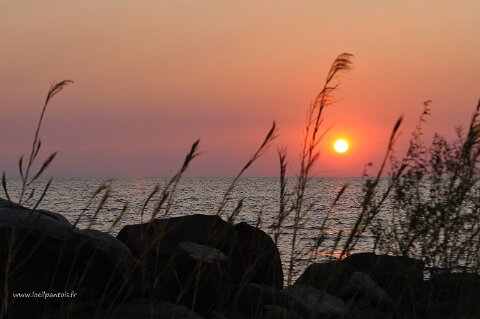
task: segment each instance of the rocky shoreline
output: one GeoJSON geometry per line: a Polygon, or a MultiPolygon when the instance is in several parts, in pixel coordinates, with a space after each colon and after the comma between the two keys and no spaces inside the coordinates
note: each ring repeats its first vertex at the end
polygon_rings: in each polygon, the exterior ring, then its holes
{"type": "Polygon", "coordinates": [[[480,275],[468,273],[439,273],[425,281],[423,262],[409,258],[364,253],[354,254],[342,260],[310,265],[292,286],[285,287],[279,252],[271,238],[261,230],[245,223],[231,225],[217,216],[197,215],[154,220],[145,224],[125,226],[116,237],[96,230],[83,230],[73,227],[62,215],[41,210],[33,211],[0,198],[0,276],[2,313],[7,318],[271,318],[480,318],[480,275]],[[65,291],[74,292],[76,297],[25,297],[17,294],[36,292],[56,293],[65,291]]]}

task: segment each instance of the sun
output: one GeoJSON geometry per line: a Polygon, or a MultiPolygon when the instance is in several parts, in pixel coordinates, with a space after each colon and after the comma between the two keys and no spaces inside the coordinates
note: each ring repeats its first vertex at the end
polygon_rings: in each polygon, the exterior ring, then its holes
{"type": "Polygon", "coordinates": [[[335,141],[333,145],[334,150],[338,153],[344,153],[349,149],[349,145],[347,141],[343,139],[339,139],[335,141]]]}

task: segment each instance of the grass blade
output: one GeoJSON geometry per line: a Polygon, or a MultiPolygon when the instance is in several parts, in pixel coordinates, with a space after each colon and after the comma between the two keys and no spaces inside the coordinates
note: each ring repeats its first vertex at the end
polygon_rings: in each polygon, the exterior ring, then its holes
{"type": "Polygon", "coordinates": [[[5,194],[7,198],[7,200],[11,202],[11,200],[8,192],[6,179],[5,172],[3,172],[2,175],[2,186],[5,194]]]}
{"type": "Polygon", "coordinates": [[[50,187],[53,180],[54,179],[50,178],[47,183],[43,190],[43,191],[40,197],[37,202],[33,208],[33,210],[36,210],[40,204],[43,200],[47,192],[50,187]]]}
{"type": "Polygon", "coordinates": [[[28,184],[29,185],[31,185],[45,170],[51,163],[53,161],[57,154],[57,152],[54,152],[46,159],[39,170],[36,174],[31,180],[28,184]]]}

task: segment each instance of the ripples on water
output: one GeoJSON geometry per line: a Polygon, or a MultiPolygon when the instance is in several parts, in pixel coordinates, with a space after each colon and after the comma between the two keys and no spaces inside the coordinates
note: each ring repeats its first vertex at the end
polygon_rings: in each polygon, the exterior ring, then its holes
{"type": "MultiPolygon", "coordinates": [[[[298,234],[299,241],[295,266],[295,278],[314,257],[322,261],[333,257],[326,253],[332,247],[336,237],[341,230],[346,236],[355,222],[359,209],[358,205],[361,194],[361,178],[313,178],[310,182],[306,198],[307,205],[313,203],[313,208],[305,215],[305,221],[298,234]],[[314,244],[319,235],[319,229],[325,215],[329,210],[331,215],[326,232],[326,239],[323,245],[325,252],[313,253],[309,247],[314,244]],[[334,207],[332,205],[339,191],[346,182],[350,185],[334,207]]],[[[78,228],[87,228],[92,222],[92,227],[116,235],[123,225],[141,223],[140,211],[146,199],[156,184],[163,187],[169,180],[165,178],[149,178],[145,179],[123,178],[111,180],[112,192],[104,207],[93,221],[92,217],[99,199],[96,200],[80,219],[78,228]],[[129,207],[121,220],[113,230],[111,226],[127,202],[129,207]]],[[[240,199],[244,199],[241,212],[237,219],[255,225],[261,213],[260,228],[270,234],[277,217],[279,204],[279,178],[242,178],[238,182],[225,209],[228,214],[232,211],[240,199]]],[[[169,216],[179,216],[191,214],[215,214],[226,190],[232,182],[232,178],[184,178],[179,183],[169,216]]],[[[88,205],[92,195],[104,180],[100,179],[58,178],[55,179],[40,208],[63,214],[72,223],[78,218],[88,205]]],[[[278,244],[284,266],[286,270],[290,254],[294,220],[290,218],[284,224],[278,244]]],[[[372,242],[366,235],[357,246],[357,251],[368,250],[372,242]]],[[[9,182],[10,192],[14,199],[20,185],[19,180],[13,180],[9,182]]],[[[154,205],[148,205],[143,221],[148,220],[154,205]]],[[[294,177],[287,180],[292,191],[295,181],[294,177]]],[[[333,256],[338,255],[339,251],[333,251],[333,256]]]]}

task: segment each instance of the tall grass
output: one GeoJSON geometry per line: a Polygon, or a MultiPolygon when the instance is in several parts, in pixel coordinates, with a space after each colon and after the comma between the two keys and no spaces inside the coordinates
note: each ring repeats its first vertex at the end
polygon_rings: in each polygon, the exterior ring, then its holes
{"type": "Polygon", "coordinates": [[[343,72],[351,70],[352,64],[352,55],[348,53],[342,53],[334,61],[327,75],[324,85],[311,104],[308,110],[300,159],[300,167],[295,187],[292,196],[287,195],[286,190],[287,185],[285,177],[286,171],[286,151],[281,149],[278,153],[280,165],[280,195],[278,217],[277,222],[274,226],[275,231],[274,234],[275,241],[278,242],[280,233],[278,232],[286,218],[293,214],[293,231],[287,276],[287,284],[291,284],[293,276],[295,261],[298,257],[296,251],[298,240],[298,231],[302,226],[302,222],[309,211],[311,211],[312,206],[305,203],[305,193],[308,186],[309,180],[312,175],[312,170],[319,157],[319,143],[324,136],[327,130],[322,131],[323,115],[324,109],[332,103],[332,95],[339,85],[336,81],[337,76],[343,72]]]}
{"type": "MultiPolygon", "coordinates": [[[[302,219],[308,211],[310,207],[305,207],[304,198],[312,167],[318,158],[318,144],[325,132],[320,132],[320,127],[324,108],[330,104],[331,94],[337,89],[337,84],[333,82],[338,73],[349,70],[351,66],[351,54],[341,54],[334,62],[327,77],[326,82],[309,109],[301,160],[301,166],[294,194],[287,196],[286,191],[286,152],[280,154],[282,191],[280,195],[280,208],[276,230],[280,230],[285,219],[294,213],[294,234],[292,242],[290,265],[288,272],[288,280],[291,281],[295,260],[295,254],[297,242],[297,231],[301,224],[302,219]]],[[[33,206],[33,210],[37,209],[50,186],[51,180],[47,182],[40,196],[36,197],[35,182],[55,158],[56,153],[52,153],[44,162],[32,178],[31,171],[42,145],[39,135],[47,107],[52,98],[67,85],[74,82],[67,80],[52,85],[48,93],[36,128],[31,151],[26,166],[23,162],[23,155],[19,160],[19,168],[21,179],[21,189],[17,200],[11,197],[9,192],[5,173],[3,173],[2,180],[3,189],[6,196],[10,201],[29,206],[32,199],[39,198],[33,206]]],[[[164,187],[156,185],[146,199],[140,213],[142,220],[147,208],[153,203],[153,209],[150,215],[150,220],[154,220],[163,209],[162,217],[167,217],[174,201],[174,197],[178,183],[191,162],[199,155],[198,151],[199,139],[192,146],[179,170],[164,187]]],[[[247,169],[264,154],[277,136],[275,122],[261,144],[231,182],[218,206],[217,216],[226,216],[229,222],[234,223],[241,211],[243,203],[241,199],[229,214],[225,210],[238,181],[247,169]]],[[[111,196],[112,189],[109,181],[105,181],[93,193],[89,202],[72,225],[77,226],[84,215],[91,214],[90,222],[88,228],[93,227],[98,216],[111,196]],[[90,212],[93,206],[97,207],[90,212]]],[[[150,243],[144,250],[138,261],[139,266],[145,262],[146,257],[162,239],[166,234],[160,231],[156,237],[150,239],[150,243]]],[[[5,314],[8,310],[8,303],[9,289],[8,284],[10,275],[7,266],[7,271],[4,290],[5,302],[2,308],[5,314]]],[[[128,204],[125,204],[119,215],[113,223],[111,229],[119,222],[128,208],[128,204]]],[[[261,224],[261,214],[258,215],[257,227],[261,224]]],[[[15,248],[12,246],[10,250],[13,257],[15,248]]],[[[279,232],[274,237],[277,242],[279,239],[279,232]]],[[[211,234],[212,239],[219,234],[211,234]]],[[[244,279],[248,282],[248,272],[244,279]]],[[[10,242],[15,243],[14,237],[10,242]]],[[[13,261],[7,265],[14,265],[13,261]]],[[[126,280],[125,285],[130,283],[126,280]]]]}
{"type": "MultiPolygon", "coordinates": [[[[39,135],[47,108],[52,98],[56,95],[66,86],[74,82],[70,80],[65,80],[60,82],[52,84],[48,92],[36,127],[30,153],[26,165],[24,162],[24,155],[21,155],[18,161],[18,166],[21,179],[21,185],[20,192],[16,201],[18,204],[25,205],[29,205],[31,200],[35,197],[36,190],[34,183],[45,171],[54,159],[57,153],[56,152],[52,153],[46,158],[41,166],[35,174],[31,177],[31,172],[42,146],[42,142],[39,135]]],[[[51,184],[52,179],[49,179],[44,187],[40,196],[34,205],[34,210],[38,207],[43,199],[51,184]]],[[[6,198],[11,201],[10,195],[8,191],[6,176],[5,171],[2,172],[2,185],[6,198]]]]}
{"type": "MultiPolygon", "coordinates": [[[[37,159],[42,146],[42,142],[40,138],[40,132],[46,111],[52,98],[56,95],[66,86],[74,82],[70,80],[66,80],[52,84],[45,99],[35,131],[31,148],[27,163],[24,163],[24,157],[22,154],[18,161],[18,166],[21,179],[21,184],[20,191],[16,200],[10,196],[5,171],[2,172],[2,186],[5,196],[10,202],[15,201],[20,205],[33,205],[32,212],[38,208],[45,196],[52,182],[51,177],[44,186],[39,196],[37,196],[36,201],[32,204],[32,200],[36,197],[37,189],[34,184],[50,165],[54,159],[57,153],[52,153],[45,159],[40,167],[32,177],[31,172],[37,159]]],[[[16,227],[13,227],[8,245],[5,267],[2,291],[0,295],[2,302],[0,316],[3,317],[8,313],[9,303],[11,299],[10,278],[24,262],[18,261],[15,243],[19,245],[25,244],[23,238],[17,238],[16,227]],[[14,263],[17,263],[17,267],[15,267],[14,263]]],[[[29,229],[27,235],[33,230],[29,229]]]]}
{"type": "Polygon", "coordinates": [[[478,103],[467,128],[456,127],[457,138],[451,142],[439,134],[435,134],[429,146],[423,139],[423,125],[430,113],[429,103],[425,103],[424,108],[418,124],[412,135],[406,156],[401,159],[392,158],[392,175],[399,177],[392,180],[389,187],[392,192],[390,198],[392,214],[385,214],[372,225],[371,229],[377,239],[376,249],[380,252],[412,257],[424,260],[429,267],[450,270],[467,267],[476,271],[480,270],[480,177],[479,173],[480,151],[480,102],[478,103]]]}
{"type": "MultiPolygon", "coordinates": [[[[327,245],[326,240],[328,231],[331,227],[331,215],[347,188],[347,183],[341,187],[330,207],[320,216],[312,216],[320,220],[315,241],[307,250],[313,249],[315,257],[310,260],[315,262],[318,250],[329,251],[332,256],[336,250],[340,259],[354,252],[358,242],[366,232],[371,232],[375,237],[372,250],[382,253],[412,257],[424,260],[429,267],[450,270],[466,267],[475,271],[480,271],[480,174],[478,165],[480,160],[480,101],[477,106],[467,129],[457,128],[457,139],[451,143],[439,135],[435,135],[429,147],[422,140],[423,125],[430,113],[429,102],[426,102],[418,124],[412,135],[406,157],[397,160],[394,150],[403,118],[397,120],[389,137],[385,154],[377,172],[372,177],[365,173],[357,218],[349,231],[335,234],[335,239],[327,245]]],[[[320,142],[328,130],[324,125],[324,111],[333,102],[333,94],[339,87],[338,76],[352,69],[352,55],[344,52],[335,59],[320,90],[307,110],[307,119],[301,144],[300,165],[293,185],[289,185],[287,177],[287,150],[281,147],[278,151],[280,173],[279,178],[278,208],[273,225],[268,229],[275,243],[289,240],[289,247],[286,280],[288,285],[292,284],[295,278],[296,261],[306,251],[298,252],[299,232],[313,212],[315,204],[306,200],[314,168],[318,161],[320,142]],[[281,238],[287,223],[292,223],[292,235],[287,239],[281,238]]],[[[2,175],[2,186],[7,200],[37,209],[41,203],[51,184],[50,178],[38,193],[35,183],[53,161],[57,153],[50,154],[36,172],[32,173],[41,148],[40,131],[47,107],[53,97],[72,81],[67,80],[54,84],[49,90],[35,131],[31,151],[25,163],[23,155],[19,158],[18,165],[21,181],[20,191],[16,198],[10,193],[5,172],[2,175]]],[[[139,213],[141,221],[168,217],[174,204],[176,192],[181,179],[194,159],[199,155],[199,140],[195,140],[179,169],[164,186],[155,185],[146,198],[139,213]]],[[[268,149],[278,135],[275,121],[263,140],[228,186],[214,214],[233,224],[242,212],[244,198],[234,204],[234,209],[229,209],[233,194],[241,177],[268,149]]],[[[146,264],[149,255],[167,235],[167,229],[160,229],[153,237],[148,238],[138,257],[136,265],[119,288],[119,293],[113,297],[113,304],[123,302],[131,296],[135,288],[132,282],[137,279],[137,270],[146,264]]],[[[8,314],[11,291],[11,278],[23,263],[17,259],[16,250],[22,242],[16,235],[14,226],[9,243],[2,295],[2,316],[8,314]]],[[[106,181],[95,190],[85,208],[74,222],[73,226],[78,226],[83,216],[92,215],[88,228],[93,228],[98,217],[111,197],[112,189],[110,181],[106,181]]],[[[195,310],[197,291],[203,266],[200,261],[189,279],[195,288],[192,306],[195,310]]],[[[175,265],[170,261],[147,293],[153,296],[163,276],[167,276],[175,265]]],[[[128,201],[111,224],[110,231],[118,225],[129,209],[128,201]]],[[[107,309],[98,309],[94,312],[97,317],[110,317],[114,310],[113,306],[107,309]]],[[[93,262],[93,256],[89,257],[85,271],[75,283],[79,288],[93,262]]],[[[253,269],[249,268],[245,272],[241,286],[247,285],[251,278],[253,269]]],[[[206,242],[213,242],[223,237],[223,233],[212,233],[206,242]]],[[[63,315],[68,316],[74,306],[73,302],[62,307],[63,315]]],[[[138,284],[142,287],[146,286],[147,274],[141,272],[138,284]]],[[[188,292],[185,286],[177,300],[178,304],[188,292]]],[[[257,216],[257,228],[262,225],[262,211],[257,216]]],[[[61,269],[58,263],[54,274],[61,269]]]]}

